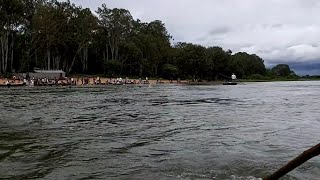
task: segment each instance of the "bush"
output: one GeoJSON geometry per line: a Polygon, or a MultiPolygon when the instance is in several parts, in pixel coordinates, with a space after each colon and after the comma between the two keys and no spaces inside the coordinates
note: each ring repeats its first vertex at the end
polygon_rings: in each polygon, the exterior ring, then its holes
{"type": "Polygon", "coordinates": [[[112,60],[108,61],[105,63],[107,75],[108,74],[112,76],[116,76],[120,74],[121,72],[122,63],[116,60],[112,60]]]}
{"type": "Polygon", "coordinates": [[[248,75],[248,79],[258,80],[262,80],[266,78],[260,74],[254,74],[249,76],[248,75]]]}
{"type": "Polygon", "coordinates": [[[177,78],[178,72],[178,68],[175,66],[171,64],[165,64],[162,69],[162,77],[168,79],[173,79],[177,78]]]}

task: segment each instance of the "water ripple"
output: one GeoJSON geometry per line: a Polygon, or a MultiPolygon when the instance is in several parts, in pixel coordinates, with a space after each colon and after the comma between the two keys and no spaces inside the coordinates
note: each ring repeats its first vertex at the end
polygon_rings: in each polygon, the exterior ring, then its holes
{"type": "MultiPolygon", "coordinates": [[[[103,86],[76,88],[8,88],[0,90],[0,170],[1,178],[14,179],[180,179],[239,179],[254,180],[269,174],[306,149],[318,142],[320,123],[318,109],[320,105],[320,94],[318,82],[278,82],[274,83],[249,83],[243,86],[181,86],[177,85],[141,86],[103,86]]],[[[283,179],[316,179],[319,175],[320,160],[315,158],[289,174],[283,179]]]]}

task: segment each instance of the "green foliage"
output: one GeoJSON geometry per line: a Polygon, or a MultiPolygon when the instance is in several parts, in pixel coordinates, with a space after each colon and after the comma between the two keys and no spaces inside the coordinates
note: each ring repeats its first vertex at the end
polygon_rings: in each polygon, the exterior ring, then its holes
{"type": "Polygon", "coordinates": [[[289,65],[285,64],[280,64],[276,65],[276,66],[272,68],[272,71],[275,75],[284,77],[286,76],[295,75],[295,73],[290,69],[289,65]]]}
{"type": "Polygon", "coordinates": [[[248,79],[258,80],[262,80],[266,79],[265,76],[264,76],[260,74],[253,74],[249,76],[248,75],[248,79]]]}
{"type": "Polygon", "coordinates": [[[0,55],[0,73],[7,73],[11,71],[13,64],[13,56],[14,46],[13,48],[14,37],[16,32],[19,27],[20,23],[22,23],[24,14],[23,11],[23,1],[19,0],[0,0],[0,55]]]}
{"type": "Polygon", "coordinates": [[[252,55],[243,52],[239,52],[232,56],[231,68],[234,73],[238,74],[239,79],[240,78],[243,77],[247,77],[251,75],[256,74],[265,75],[266,71],[265,64],[264,66],[264,61],[258,56],[254,54],[252,55]]]}
{"type": "Polygon", "coordinates": [[[106,67],[107,74],[113,77],[115,77],[119,75],[120,75],[121,71],[122,63],[116,60],[111,60],[107,61],[105,65],[106,67]]]}
{"type": "Polygon", "coordinates": [[[162,69],[162,77],[168,79],[173,79],[177,78],[178,72],[179,72],[177,67],[175,65],[169,64],[165,64],[162,69]]]}

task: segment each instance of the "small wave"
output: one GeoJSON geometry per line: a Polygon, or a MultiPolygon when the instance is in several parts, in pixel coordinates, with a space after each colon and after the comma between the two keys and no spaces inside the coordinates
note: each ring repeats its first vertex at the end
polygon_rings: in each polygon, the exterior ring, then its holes
{"type": "Polygon", "coordinates": [[[187,100],[171,100],[165,99],[167,100],[160,99],[156,99],[150,100],[152,106],[160,106],[177,105],[181,106],[185,105],[189,105],[204,104],[224,104],[224,105],[236,103],[241,102],[241,101],[237,99],[225,98],[207,98],[203,99],[187,100]]]}
{"type": "Polygon", "coordinates": [[[249,176],[245,177],[241,176],[231,175],[230,178],[230,180],[262,180],[262,178],[257,178],[253,176],[249,176]]]}
{"type": "Polygon", "coordinates": [[[125,145],[125,146],[117,148],[113,148],[108,152],[113,153],[128,153],[130,149],[142,146],[144,146],[150,143],[151,142],[145,141],[139,141],[141,142],[137,142],[125,145]]]}

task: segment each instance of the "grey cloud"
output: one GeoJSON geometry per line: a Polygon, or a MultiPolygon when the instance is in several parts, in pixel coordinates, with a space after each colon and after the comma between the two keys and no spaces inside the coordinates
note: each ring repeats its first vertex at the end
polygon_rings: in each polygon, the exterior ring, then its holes
{"type": "Polygon", "coordinates": [[[285,25],[281,24],[277,23],[279,24],[272,24],[271,27],[274,28],[280,28],[284,26],[285,25]]]}
{"type": "Polygon", "coordinates": [[[217,35],[218,34],[219,35],[224,34],[231,31],[231,28],[226,26],[222,26],[220,27],[215,28],[211,30],[210,30],[208,34],[211,35],[217,35]]]}
{"type": "Polygon", "coordinates": [[[301,75],[307,75],[305,74],[312,75],[319,75],[320,73],[320,64],[319,60],[315,59],[307,62],[302,63],[300,62],[296,62],[289,59],[287,60],[282,59],[280,60],[273,60],[268,63],[271,63],[267,65],[267,68],[271,68],[281,63],[288,64],[290,67],[296,74],[301,75]]]}
{"type": "Polygon", "coordinates": [[[290,67],[293,71],[294,70],[297,74],[302,75],[307,75],[305,74],[312,75],[319,75],[320,73],[320,65],[319,61],[317,62],[312,62],[300,64],[291,64],[290,67]]]}

